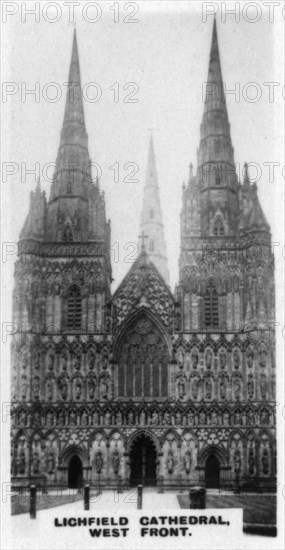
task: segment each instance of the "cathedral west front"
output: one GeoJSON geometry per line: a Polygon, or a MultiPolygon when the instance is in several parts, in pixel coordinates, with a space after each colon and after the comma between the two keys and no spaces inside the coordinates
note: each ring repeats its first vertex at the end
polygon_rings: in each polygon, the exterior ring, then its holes
{"type": "Polygon", "coordinates": [[[160,490],[198,485],[214,488],[274,489],[276,484],[275,388],[275,344],[273,324],[275,318],[274,267],[270,228],[260,205],[256,184],[251,182],[246,164],[242,182],[237,178],[221,69],[216,24],[213,28],[208,74],[209,90],[219,90],[206,96],[197,156],[197,172],[190,164],[189,181],[182,187],[179,278],[173,294],[170,288],[166,246],[153,139],[150,139],[140,226],[141,251],[115,292],[111,292],[112,273],[110,256],[111,222],[106,219],[104,194],[100,191],[100,181],[92,179],[85,118],[80,84],[80,71],[76,32],[74,36],[68,84],[74,91],[73,102],[67,98],[56,164],[62,168],[54,177],[48,201],[39,183],[31,194],[29,211],[20,236],[13,297],[13,321],[19,328],[12,338],[12,482],[14,486],[33,484],[40,486],[81,487],[84,482],[97,487],[128,487],[139,483],[157,486],[160,490]],[[68,168],[73,165],[72,179],[68,168]]]}

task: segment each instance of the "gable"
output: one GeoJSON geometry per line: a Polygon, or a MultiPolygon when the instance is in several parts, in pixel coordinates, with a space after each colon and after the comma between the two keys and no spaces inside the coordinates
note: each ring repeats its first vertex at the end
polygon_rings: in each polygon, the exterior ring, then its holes
{"type": "Polygon", "coordinates": [[[128,273],[115,293],[112,300],[113,312],[117,328],[119,328],[123,322],[135,309],[143,308],[151,308],[153,313],[157,315],[167,330],[172,330],[174,297],[155,266],[150,260],[145,251],[142,251],[140,255],[133,265],[128,273]]]}

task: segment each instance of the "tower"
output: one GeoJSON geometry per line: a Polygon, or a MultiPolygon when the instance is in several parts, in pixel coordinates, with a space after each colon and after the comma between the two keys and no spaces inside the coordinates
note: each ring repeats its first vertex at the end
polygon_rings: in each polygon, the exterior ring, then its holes
{"type": "Polygon", "coordinates": [[[147,237],[146,249],[149,257],[154,263],[167,284],[169,284],[169,275],[166,252],[166,245],[164,237],[164,230],[162,212],[160,202],[158,179],[155,154],[154,151],[153,136],[151,135],[150,139],[146,174],[144,191],[143,204],[141,215],[140,228],[140,233],[144,233],[147,237]]]}
{"type": "MultiPolygon", "coordinates": [[[[106,365],[108,323],[106,305],[110,297],[111,270],[110,257],[110,222],[106,221],[104,194],[100,191],[98,178],[94,182],[92,178],[83,106],[76,32],[74,33],[66,102],[55,171],[48,202],[39,182],[31,194],[29,212],[20,235],[18,259],[15,268],[15,285],[13,297],[13,316],[18,329],[13,338],[12,349],[12,395],[14,411],[13,450],[13,479],[33,479],[41,483],[46,474],[48,484],[66,480],[66,471],[57,469],[61,462],[59,440],[63,438],[63,430],[65,425],[67,441],[77,425],[76,414],[86,422],[86,411],[82,404],[92,399],[98,399],[102,392],[106,397],[110,395],[109,371],[106,365]]],[[[81,468],[88,465],[82,461],[81,468]]]]}

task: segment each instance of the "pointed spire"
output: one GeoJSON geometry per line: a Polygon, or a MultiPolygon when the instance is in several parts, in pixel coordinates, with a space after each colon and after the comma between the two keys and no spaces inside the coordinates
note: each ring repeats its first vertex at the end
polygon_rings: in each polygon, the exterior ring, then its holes
{"type": "MultiPolygon", "coordinates": [[[[218,41],[216,20],[214,20],[207,82],[204,86],[203,92],[204,110],[201,128],[200,144],[198,152],[198,168],[207,163],[215,163],[216,167],[219,163],[227,164],[230,173],[229,165],[233,166],[233,174],[229,176],[233,184],[236,180],[235,167],[233,149],[231,141],[230,128],[225,100],[224,89],[221,67],[218,41]]],[[[212,177],[208,177],[214,181],[214,169],[212,177]]]]}
{"type": "Polygon", "coordinates": [[[244,165],[243,176],[243,184],[247,187],[251,186],[250,185],[250,181],[248,169],[248,164],[246,161],[244,165]]]}
{"type": "Polygon", "coordinates": [[[77,122],[85,126],[83,103],[81,86],[80,69],[78,50],[77,40],[76,29],[74,29],[73,40],[72,52],[69,73],[67,94],[63,126],[67,123],[73,122],[77,122]]]}
{"type": "Polygon", "coordinates": [[[166,253],[166,245],[164,237],[164,231],[159,191],[154,145],[153,136],[151,131],[148,155],[144,193],[140,227],[140,235],[148,235],[147,243],[142,242],[141,250],[146,252],[164,278],[167,284],[169,284],[169,277],[166,253]]]}

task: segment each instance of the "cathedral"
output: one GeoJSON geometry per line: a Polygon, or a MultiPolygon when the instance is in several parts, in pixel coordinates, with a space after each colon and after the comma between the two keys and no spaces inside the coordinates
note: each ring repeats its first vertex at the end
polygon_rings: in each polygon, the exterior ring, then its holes
{"type": "Polygon", "coordinates": [[[104,194],[100,189],[100,179],[93,180],[81,89],[79,57],[75,32],[69,74],[69,88],[73,88],[73,100],[67,96],[56,164],[61,168],[54,175],[48,200],[39,183],[31,193],[29,211],[19,238],[13,297],[13,320],[19,330],[13,335],[11,379],[12,405],[11,436],[11,473],[13,486],[81,487],[85,482],[94,487],[125,488],[139,484],[156,486],[159,491],[200,485],[209,488],[256,490],[274,490],[276,483],[275,390],[275,338],[273,330],[275,315],[274,264],[270,229],[259,202],[256,184],[251,182],[246,164],[241,182],[237,176],[222,77],[216,26],[214,22],[208,72],[209,89],[219,90],[205,97],[195,174],[191,163],[188,182],[182,186],[179,277],[173,294],[170,287],[166,245],[153,138],[150,139],[140,223],[141,251],[115,292],[111,292],[112,272],[110,254],[111,222],[106,219],[104,194]]]}

